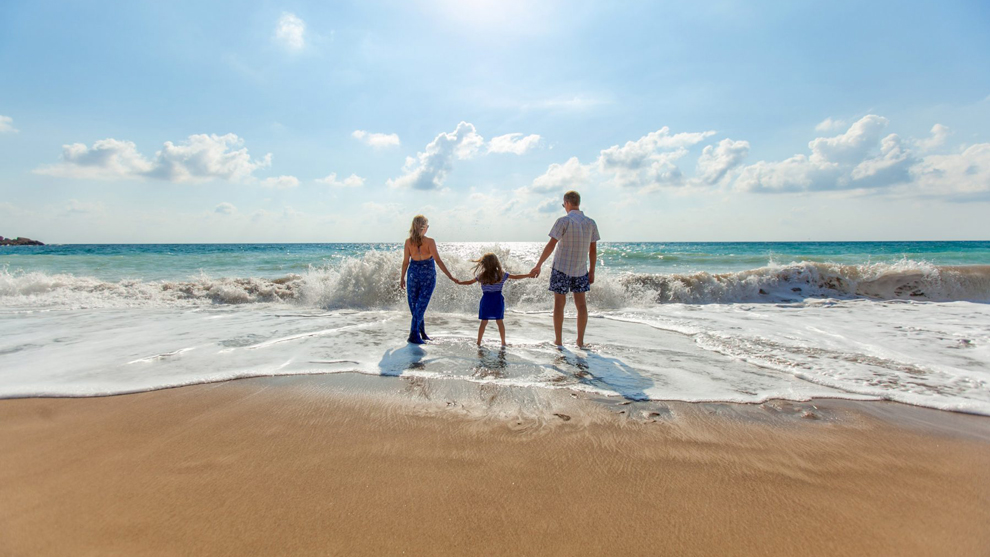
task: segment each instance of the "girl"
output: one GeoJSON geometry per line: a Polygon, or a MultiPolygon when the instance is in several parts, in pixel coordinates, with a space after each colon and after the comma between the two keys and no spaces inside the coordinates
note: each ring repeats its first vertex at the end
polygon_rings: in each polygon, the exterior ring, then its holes
{"type": "Polygon", "coordinates": [[[400,287],[405,289],[407,285],[406,280],[408,275],[407,298],[412,318],[408,343],[421,344],[430,339],[425,330],[425,313],[436,283],[436,274],[434,262],[449,279],[455,280],[444,264],[438,252],[435,240],[426,236],[429,225],[427,218],[418,214],[412,221],[409,238],[405,241],[404,252],[400,281],[400,287]]]}
{"type": "Polygon", "coordinates": [[[480,322],[477,343],[480,347],[489,320],[495,319],[499,331],[502,347],[506,346],[505,333],[503,321],[505,305],[502,289],[507,279],[519,279],[530,278],[531,274],[511,274],[504,272],[496,255],[492,253],[486,253],[478,260],[473,260],[476,264],[474,270],[475,278],[469,281],[454,281],[459,284],[469,285],[480,281],[483,294],[480,302],[479,313],[480,322]]]}

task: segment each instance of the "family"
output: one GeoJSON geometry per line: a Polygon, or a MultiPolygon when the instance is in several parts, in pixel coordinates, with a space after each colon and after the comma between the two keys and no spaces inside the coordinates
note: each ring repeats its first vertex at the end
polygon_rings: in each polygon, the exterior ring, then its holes
{"type": "Polygon", "coordinates": [[[562,330],[567,294],[572,293],[577,312],[577,347],[585,347],[584,337],[588,319],[586,295],[594,281],[599,235],[597,224],[580,210],[581,196],[577,191],[569,191],[563,195],[563,205],[566,215],[557,219],[549,233],[550,239],[532,270],[526,274],[511,274],[504,270],[496,255],[488,252],[475,261],[474,278],[470,280],[460,280],[454,277],[445,266],[438,252],[435,240],[426,235],[429,225],[427,218],[419,214],[413,219],[409,237],[405,243],[400,286],[405,289],[412,318],[408,343],[422,344],[430,339],[425,330],[425,313],[436,284],[435,264],[451,280],[460,285],[481,284],[482,295],[479,308],[480,323],[477,341],[480,346],[489,320],[495,320],[503,346],[507,345],[503,320],[505,305],[502,289],[506,281],[538,277],[544,262],[554,253],[549,288],[554,294],[553,320],[556,346],[562,346],[562,330]]]}

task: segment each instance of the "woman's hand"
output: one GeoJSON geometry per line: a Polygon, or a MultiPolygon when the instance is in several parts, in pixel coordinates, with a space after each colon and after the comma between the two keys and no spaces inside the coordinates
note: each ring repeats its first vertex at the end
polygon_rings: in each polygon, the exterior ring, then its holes
{"type": "Polygon", "coordinates": [[[400,289],[402,289],[404,290],[406,286],[405,281],[405,277],[402,277],[400,280],[400,289]]]}

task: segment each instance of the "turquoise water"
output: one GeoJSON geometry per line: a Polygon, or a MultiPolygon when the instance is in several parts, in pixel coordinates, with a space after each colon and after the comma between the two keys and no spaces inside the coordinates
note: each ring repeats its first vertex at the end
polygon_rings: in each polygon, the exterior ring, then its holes
{"type": "MultiPolygon", "coordinates": [[[[383,243],[328,243],[324,244],[161,244],[65,245],[0,247],[0,267],[9,273],[36,272],[91,277],[103,280],[179,280],[195,276],[276,278],[305,272],[312,267],[331,267],[346,259],[360,257],[372,251],[391,252],[401,250],[401,244],[383,243]]],[[[600,243],[599,250],[601,266],[617,272],[660,274],[681,274],[702,271],[711,273],[734,272],[763,267],[771,263],[783,264],[805,261],[857,265],[894,262],[906,259],[942,266],[990,265],[990,242],[756,242],[734,243],[600,243]]],[[[522,261],[534,261],[544,244],[535,242],[518,243],[440,243],[441,252],[453,258],[470,259],[492,249],[507,251],[522,261]]]]}
{"type": "MultiPolygon", "coordinates": [[[[593,318],[588,328],[592,350],[559,350],[547,341],[552,333],[549,275],[511,281],[506,288],[508,342],[504,368],[490,375],[476,343],[480,289],[439,278],[427,314],[428,330],[436,341],[423,348],[405,344],[410,320],[406,295],[399,285],[400,244],[64,245],[0,249],[0,397],[109,395],[256,376],[326,373],[388,375],[537,389],[567,388],[635,399],[744,402],[825,397],[883,400],[990,415],[990,242],[835,242],[831,243],[601,243],[599,272],[587,300],[593,318]]],[[[544,244],[530,243],[440,243],[440,252],[455,277],[471,277],[473,260],[488,250],[496,252],[508,271],[528,272],[544,244]]],[[[574,313],[566,312],[564,344],[574,343],[574,313]]]]}

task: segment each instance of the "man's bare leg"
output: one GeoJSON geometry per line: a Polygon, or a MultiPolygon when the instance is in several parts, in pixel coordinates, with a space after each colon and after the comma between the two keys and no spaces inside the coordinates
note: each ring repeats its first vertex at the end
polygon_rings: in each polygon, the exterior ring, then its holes
{"type": "Polygon", "coordinates": [[[564,294],[554,293],[554,302],[553,319],[555,336],[555,340],[554,342],[556,346],[562,346],[562,329],[564,317],[564,309],[566,302],[566,295],[564,294]]]}
{"type": "Polygon", "coordinates": [[[577,313],[577,343],[578,347],[584,348],[585,344],[584,339],[585,332],[588,320],[588,313],[586,301],[586,292],[575,292],[573,295],[577,313]]]}

